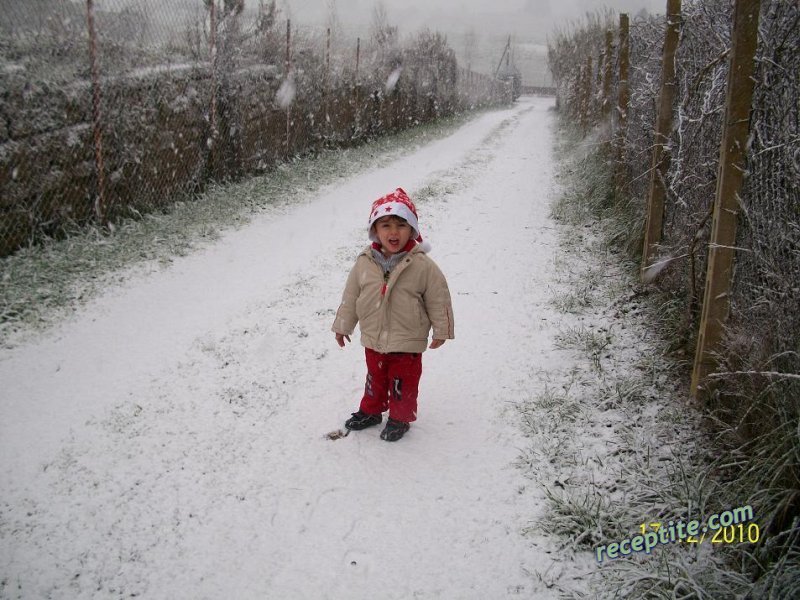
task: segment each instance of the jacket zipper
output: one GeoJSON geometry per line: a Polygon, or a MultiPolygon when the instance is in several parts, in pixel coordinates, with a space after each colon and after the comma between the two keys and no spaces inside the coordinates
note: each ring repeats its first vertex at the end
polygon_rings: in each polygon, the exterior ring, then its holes
{"type": "Polygon", "coordinates": [[[384,271],[384,282],[381,291],[381,297],[385,296],[387,289],[390,272],[386,271],[385,273],[384,271]]]}

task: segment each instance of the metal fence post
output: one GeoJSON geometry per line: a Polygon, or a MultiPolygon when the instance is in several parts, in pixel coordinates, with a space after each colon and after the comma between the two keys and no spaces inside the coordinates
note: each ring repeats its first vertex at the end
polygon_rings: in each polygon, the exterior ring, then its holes
{"type": "MultiPolygon", "coordinates": [[[[288,84],[291,73],[291,20],[287,18],[286,35],[285,75],[285,80],[288,84]]],[[[285,137],[286,155],[288,158],[290,151],[290,139],[291,117],[291,102],[288,101],[286,109],[286,126],[285,137]]]]}
{"type": "Polygon", "coordinates": [[[354,89],[354,121],[355,125],[354,132],[356,135],[358,132],[360,122],[359,115],[359,78],[360,56],[360,37],[357,38],[356,55],[354,89]]]}
{"type": "Polygon", "coordinates": [[[211,66],[210,81],[210,95],[209,118],[210,138],[208,164],[212,177],[220,174],[218,141],[219,137],[218,106],[218,94],[219,90],[218,73],[218,68],[217,21],[216,0],[212,0],[208,3],[209,11],[209,50],[211,66]]]}
{"type": "Polygon", "coordinates": [[[217,134],[217,63],[218,54],[216,39],[217,28],[216,17],[216,1],[212,0],[209,4],[209,18],[210,22],[209,43],[209,49],[211,61],[211,88],[210,111],[209,117],[212,136],[214,139],[217,134]]]}
{"type": "Polygon", "coordinates": [[[329,98],[330,92],[329,88],[330,82],[330,65],[331,43],[331,30],[329,26],[327,29],[326,51],[325,64],[325,71],[323,91],[324,97],[323,103],[324,107],[324,116],[325,122],[324,127],[325,137],[328,138],[330,117],[329,116],[329,98]]]}
{"type": "Polygon", "coordinates": [[[94,18],[94,5],[93,0],[87,0],[87,25],[89,40],[89,53],[92,82],[92,111],[95,164],[97,176],[97,194],[94,205],[94,213],[99,222],[105,226],[108,222],[108,209],[105,192],[105,183],[100,97],[100,85],[99,68],[97,58],[97,39],[94,18]]]}

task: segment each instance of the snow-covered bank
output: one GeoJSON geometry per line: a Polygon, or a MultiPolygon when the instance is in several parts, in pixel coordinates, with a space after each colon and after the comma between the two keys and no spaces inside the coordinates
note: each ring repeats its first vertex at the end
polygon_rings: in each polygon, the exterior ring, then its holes
{"type": "MultiPolygon", "coordinates": [[[[713,515],[745,504],[720,474],[726,461],[685,386],[687,373],[675,344],[675,321],[685,318],[680,306],[639,281],[639,260],[631,261],[622,244],[632,224],[621,210],[610,211],[608,158],[594,139],[578,135],[567,121],[562,119],[556,135],[556,178],[562,191],[551,212],[558,228],[558,247],[548,317],[555,326],[554,347],[566,351],[559,366],[538,372],[528,397],[516,404],[522,427],[532,441],[520,458],[519,465],[546,495],[544,514],[530,529],[562,540],[547,577],[566,597],[589,598],[701,597],[706,598],[760,597],[740,557],[759,548],[749,543],[729,544],[704,533],[643,552],[620,553],[616,558],[601,554],[618,542],[691,521],[705,523],[713,515]]],[[[767,579],[775,598],[795,597],[784,590],[792,577],[767,579]]],[[[755,538],[759,524],[750,523],[755,538]]]]}
{"type": "Polygon", "coordinates": [[[258,219],[200,252],[176,260],[170,269],[122,284],[90,304],[78,317],[35,341],[0,354],[2,487],[2,594],[11,597],[136,595],[158,598],[368,598],[459,598],[552,597],[538,575],[550,565],[551,540],[519,532],[540,514],[536,499],[543,497],[512,465],[524,441],[504,408],[528,392],[531,362],[546,368],[559,362],[550,330],[536,309],[547,302],[556,245],[547,215],[551,196],[551,99],[526,99],[512,109],[488,113],[451,136],[367,174],[325,188],[302,205],[258,219]],[[419,200],[421,227],[452,287],[457,339],[425,354],[419,420],[400,444],[381,443],[377,431],[358,432],[336,442],[322,437],[355,409],[363,386],[363,354],[357,344],[340,351],[328,330],[349,265],[365,242],[364,225],[371,200],[400,184],[419,200]]]}

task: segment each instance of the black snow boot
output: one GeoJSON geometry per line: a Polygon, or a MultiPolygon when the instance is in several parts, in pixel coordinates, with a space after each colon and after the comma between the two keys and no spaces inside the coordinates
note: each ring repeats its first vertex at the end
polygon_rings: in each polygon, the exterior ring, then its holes
{"type": "Polygon", "coordinates": [[[381,423],[382,419],[382,414],[367,414],[360,410],[352,414],[351,418],[345,422],[345,428],[352,430],[361,430],[381,423]]]}
{"type": "Polygon", "coordinates": [[[380,435],[381,439],[388,441],[396,441],[402,438],[405,433],[410,429],[409,423],[399,421],[389,418],[385,427],[380,435]]]}

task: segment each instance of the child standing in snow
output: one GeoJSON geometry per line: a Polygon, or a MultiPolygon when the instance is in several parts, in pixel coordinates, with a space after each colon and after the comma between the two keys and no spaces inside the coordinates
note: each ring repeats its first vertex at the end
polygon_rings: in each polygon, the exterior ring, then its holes
{"type": "Polygon", "coordinates": [[[372,203],[367,234],[373,243],[360,253],[348,277],[343,296],[332,327],[337,342],[341,348],[349,341],[356,324],[360,323],[361,343],[365,348],[367,368],[365,391],[359,409],[345,423],[346,429],[359,430],[382,423],[382,412],[389,411],[389,417],[380,437],[387,441],[398,441],[409,429],[410,423],[416,420],[418,385],[422,370],[421,353],[426,349],[429,331],[433,328],[433,338],[429,347],[435,349],[454,337],[454,325],[450,295],[445,278],[437,265],[426,255],[431,246],[420,237],[416,207],[403,189],[399,188],[372,203]]]}

